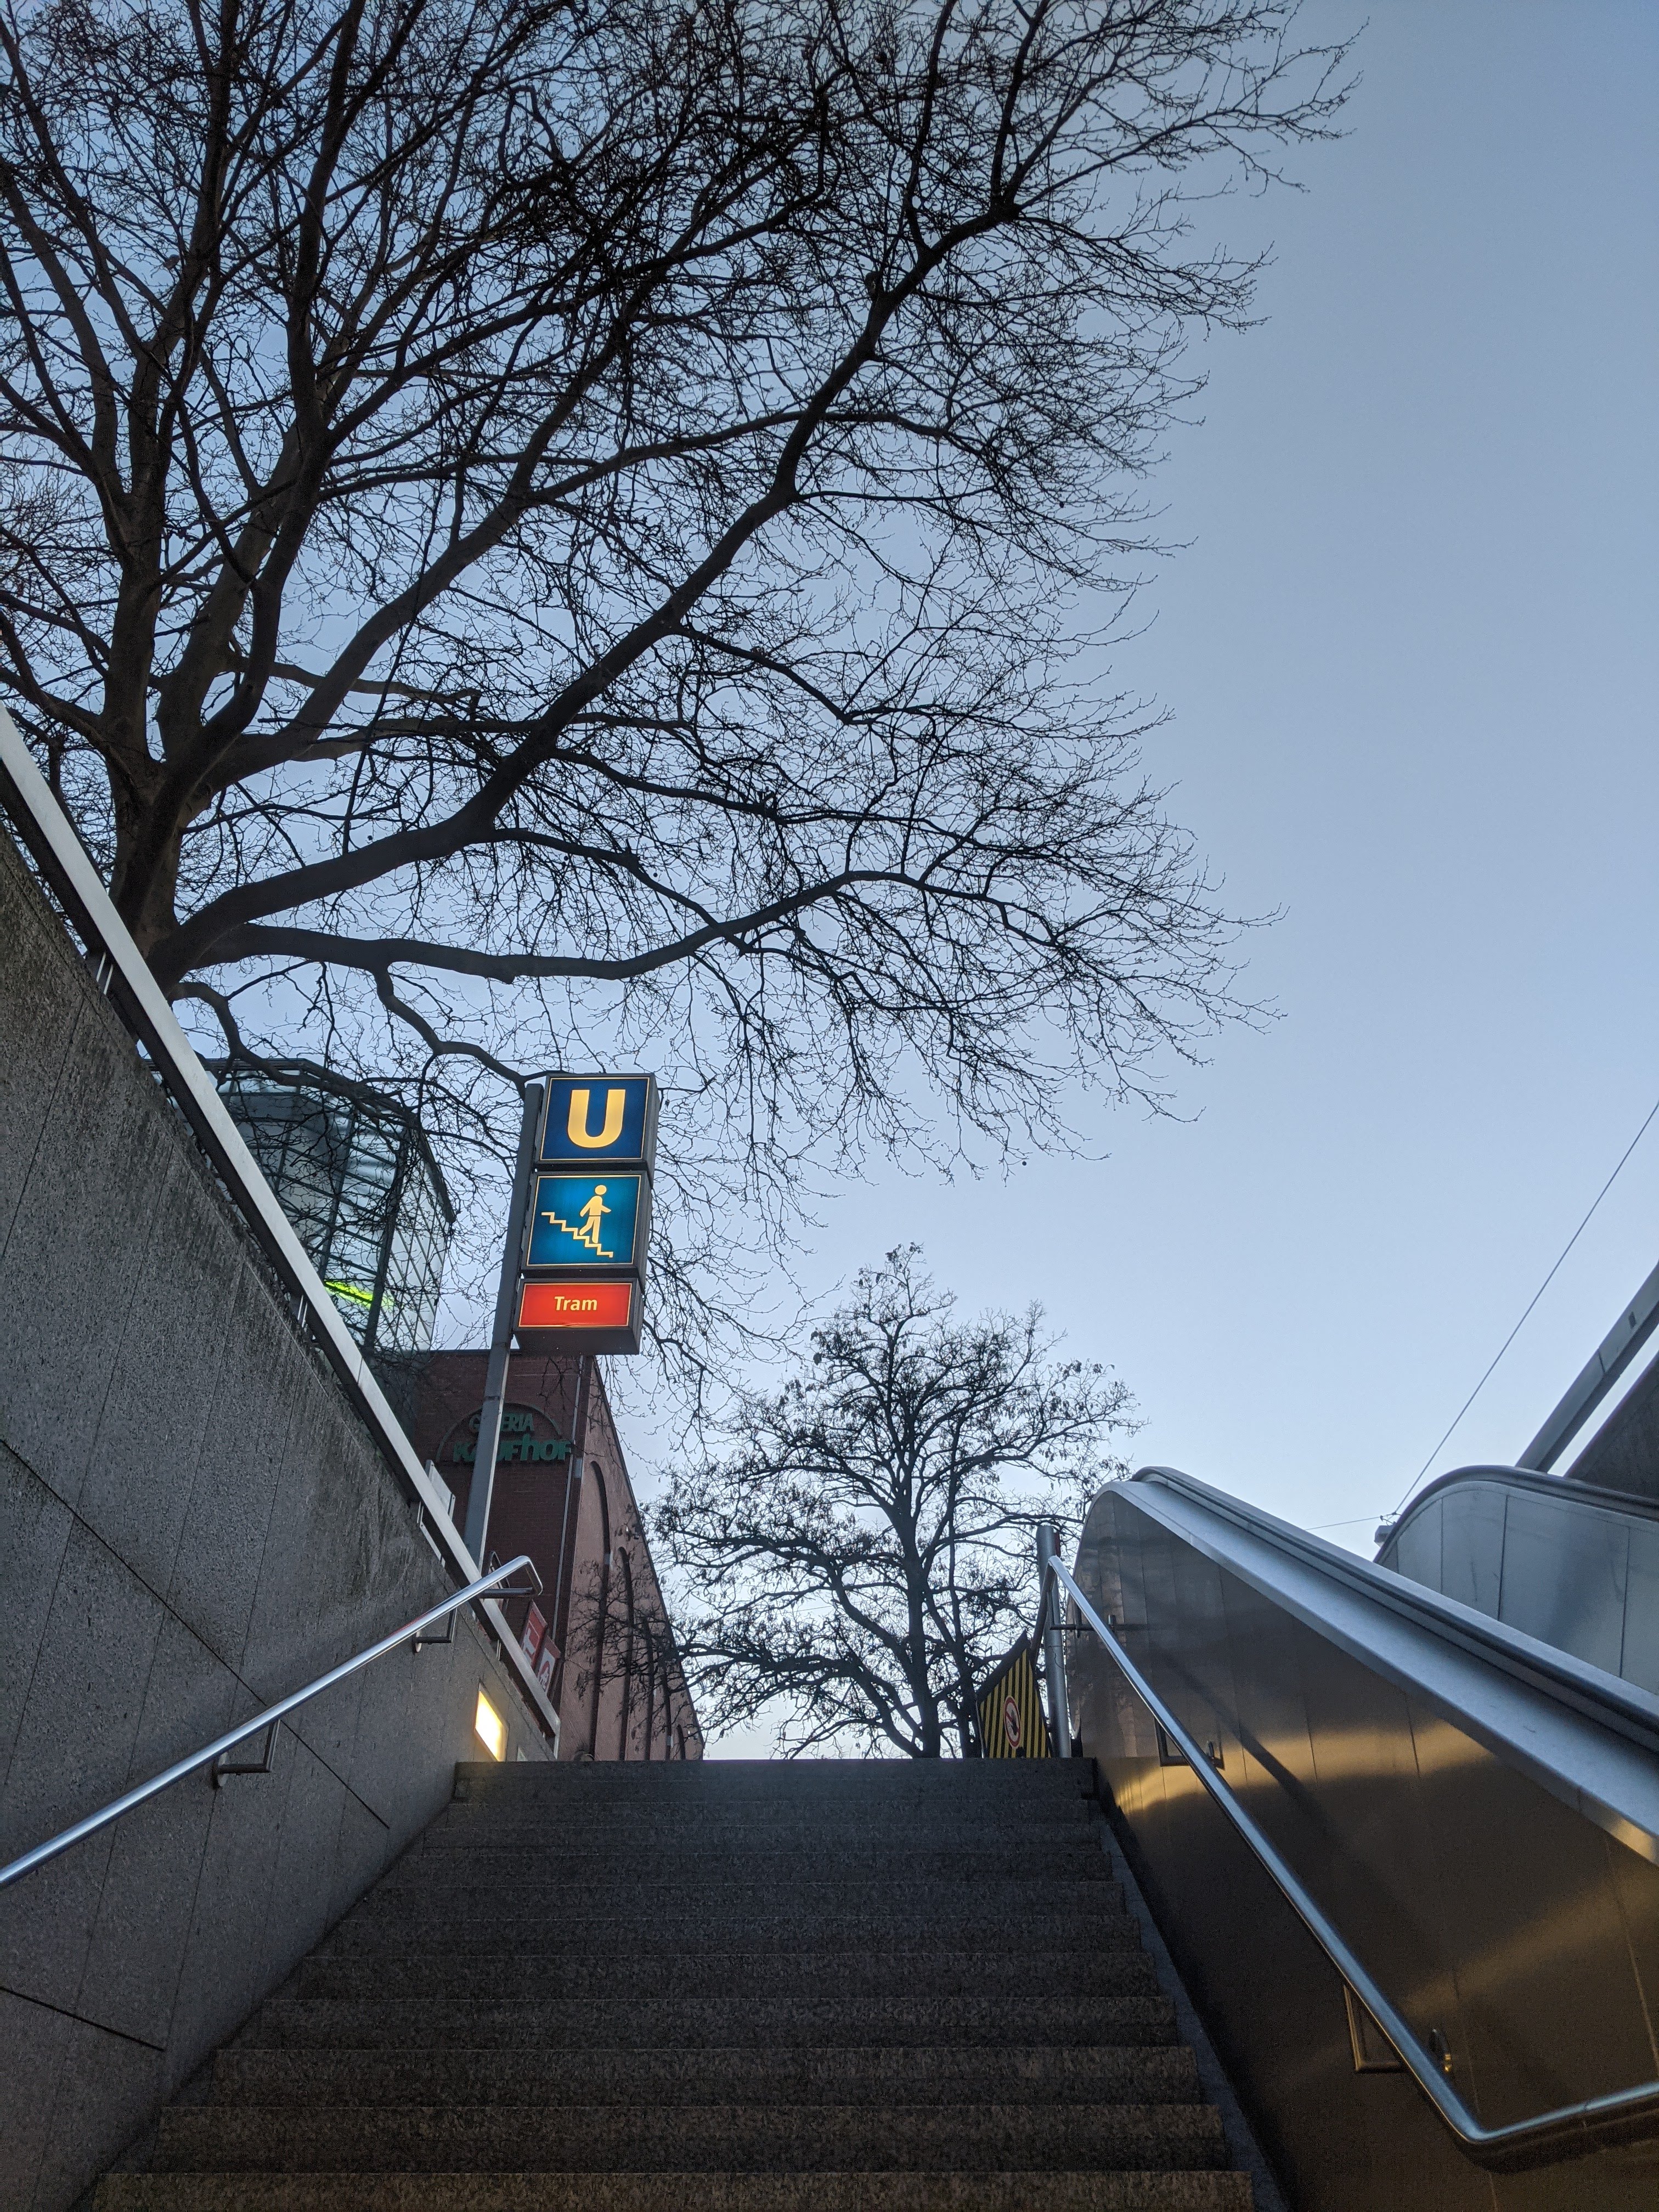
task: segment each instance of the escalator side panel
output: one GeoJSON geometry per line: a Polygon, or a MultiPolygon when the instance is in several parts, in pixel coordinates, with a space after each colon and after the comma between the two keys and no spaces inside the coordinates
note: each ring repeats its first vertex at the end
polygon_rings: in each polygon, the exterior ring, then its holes
{"type": "Polygon", "coordinates": [[[1631,1529],[1626,1615],[1620,1671],[1625,1679],[1659,1693],[1659,1522],[1633,1526],[1631,1529]]]}
{"type": "Polygon", "coordinates": [[[1517,1493],[1507,1499],[1499,1618],[1613,1674],[1620,1674],[1625,1619],[1628,1552],[1628,1525],[1613,1515],[1576,1510],[1574,1500],[1517,1493]]]}
{"type": "MultiPolygon", "coordinates": [[[[1302,2212],[1394,2212],[1407,2205],[1434,2205],[1438,2212],[1493,2212],[1491,2181],[1453,2152],[1413,2084],[1396,2074],[1355,2076],[1341,1983],[1255,1861],[1216,1812],[1190,1768],[1163,1763],[1155,1735],[1138,1744],[1123,1740],[1121,1678],[1086,1637],[1079,1638],[1074,1679],[1081,1744],[1099,1762],[1123,1837],[1177,1966],[1291,2203],[1302,2212]]],[[[1224,1771],[1281,1850],[1329,1866],[1331,1836],[1320,1833],[1321,1778],[1305,1682],[1323,1674],[1327,1705],[1346,1704],[1337,1677],[1353,1663],[1339,1651],[1304,1651],[1304,1629],[1267,1601],[1108,1492],[1091,1514],[1076,1571],[1088,1590],[1109,1561],[1121,1580],[1125,1644],[1201,1741],[1220,1729],[1224,1771]],[[1226,1693],[1217,1676],[1219,1657],[1235,1689],[1231,1713],[1215,1720],[1226,1693]],[[1189,1639],[1176,1595],[1203,1623],[1189,1639]]],[[[1362,1717],[1370,1744],[1407,1729],[1404,1697],[1379,1681],[1379,1709],[1362,1717]]],[[[1409,1747],[1394,1752],[1395,1766],[1415,1767],[1409,1747]]],[[[1357,1869],[1342,1887],[1349,1895],[1364,1887],[1357,1869]]],[[[1428,1942],[1415,1947],[1419,1960],[1433,1956],[1428,1942]]]]}
{"type": "Polygon", "coordinates": [[[1659,1517],[1651,1503],[1595,1494],[1556,1478],[1497,1468],[1461,1470],[1433,1485],[1384,1542],[1378,1564],[1642,1687],[1659,1692],[1659,1517]]]}
{"type": "Polygon", "coordinates": [[[1659,1696],[1509,1625],[1425,1588],[1170,1469],[1147,1469],[1125,1493],[1139,1513],[1264,1595],[1268,1601],[1367,1667],[1427,1701],[1492,1751],[1659,1865],[1659,1696]]]}
{"type": "MultiPolygon", "coordinates": [[[[1659,1873],[1425,1707],[1413,1705],[1411,1718],[1420,1783],[1412,1815],[1431,1844],[1445,1962],[1458,1984],[1460,2035],[1452,2050],[1482,2117],[1504,2121],[1652,2076],[1657,2069],[1650,2031],[1659,1953],[1659,1873]]],[[[1587,2203],[1588,2167],[1561,2168],[1565,2203],[1587,2203]]]]}
{"type": "MultiPolygon", "coordinates": [[[[1227,1778],[1423,2036],[1443,2034],[1462,2088],[1490,2124],[1659,2073],[1649,2021],[1659,2017],[1659,1870],[1402,1688],[1136,1508],[1132,1487],[1116,1486],[1096,1501],[1079,1555],[1079,1581],[1122,1626],[1125,1645],[1195,1736],[1217,1744],[1227,1778]]],[[[1340,1980],[1184,1765],[1164,1764],[1156,1735],[1093,1639],[1078,1637],[1074,1680],[1079,1735],[1108,1783],[1117,1824],[1178,1966],[1291,2201],[1306,2212],[1549,2211],[1565,2207],[1650,2212],[1659,2191],[1659,2155],[1644,2146],[1522,2176],[1491,2177],[1466,2160],[1406,2075],[1357,2071],[1340,1980]]]]}
{"type": "MultiPolygon", "coordinates": [[[[1397,1531],[1389,1564],[1403,1575],[1425,1587],[1441,1590],[1443,1586],[1443,1553],[1444,1503],[1443,1497],[1435,1497],[1397,1531]]],[[[1495,1561],[1489,1578],[1492,1587],[1492,1603],[1478,1607],[1497,1616],[1497,1562],[1501,1561],[1502,1523],[1500,1514],[1497,1536],[1495,1561]]]]}
{"type": "Polygon", "coordinates": [[[1438,1578],[1431,1584],[1449,1596],[1495,1618],[1499,1618],[1504,1548],[1505,1500],[1487,1485],[1445,1492],[1441,1503],[1441,1545],[1438,1578]]]}

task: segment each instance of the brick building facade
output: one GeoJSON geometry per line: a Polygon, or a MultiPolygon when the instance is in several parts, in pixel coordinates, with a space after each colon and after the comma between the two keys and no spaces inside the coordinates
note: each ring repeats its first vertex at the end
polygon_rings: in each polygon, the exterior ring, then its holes
{"type": "MultiPolygon", "coordinates": [[[[673,1644],[668,1616],[597,1361],[590,1361],[582,1435],[576,1438],[578,1360],[518,1354],[512,1362],[485,1549],[503,1560],[522,1551],[532,1558],[545,1589],[540,1601],[516,1601],[511,1613],[561,1717],[560,1757],[610,1760],[702,1757],[702,1737],[673,1644]],[[573,1481],[574,1442],[583,1444],[580,1479],[573,1481]]],[[[411,1380],[406,1418],[412,1443],[455,1496],[454,1519],[465,1522],[488,1358],[483,1352],[438,1352],[422,1357],[411,1380]]]]}

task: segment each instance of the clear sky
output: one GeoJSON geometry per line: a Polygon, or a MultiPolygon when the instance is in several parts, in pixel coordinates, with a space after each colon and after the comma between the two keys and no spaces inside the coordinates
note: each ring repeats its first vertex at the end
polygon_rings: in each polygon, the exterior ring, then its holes
{"type": "MultiPolygon", "coordinates": [[[[1156,485],[1172,556],[1149,592],[1150,630],[1116,655],[1116,676],[1171,710],[1148,756],[1240,911],[1283,910],[1252,945],[1249,988],[1279,1008],[1266,1033],[1223,1035],[1207,1067],[1181,1080],[1178,1120],[1111,1119],[1095,1164],[1037,1163],[1009,1179],[942,1186],[880,1172],[830,1206],[800,1273],[818,1291],[910,1237],[970,1309],[1042,1298],[1077,1351],[1109,1359],[1136,1394],[1146,1424],[1131,1456],[1170,1463],[1368,1552],[1374,1517],[1399,1501],[1659,1095],[1654,968],[1659,934],[1659,754],[1656,750],[1656,322],[1659,322],[1659,11],[1644,1],[1381,0],[1362,36],[1346,138],[1297,156],[1306,192],[1236,205],[1222,222],[1236,244],[1273,243],[1256,330],[1212,343],[1201,421],[1176,433],[1156,485]]],[[[1435,1467],[1513,1458],[1659,1255],[1659,1121],[1435,1467]]],[[[1358,12],[1317,1],[1308,23],[1340,33],[1358,12]]]]}

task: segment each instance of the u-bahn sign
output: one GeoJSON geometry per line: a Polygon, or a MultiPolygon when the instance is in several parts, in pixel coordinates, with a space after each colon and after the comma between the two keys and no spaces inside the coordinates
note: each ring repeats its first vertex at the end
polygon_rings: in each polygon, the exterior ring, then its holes
{"type": "Polygon", "coordinates": [[[633,1352],[639,1349],[656,1138],[658,1096],[653,1076],[597,1074],[550,1077],[531,1189],[529,1231],[517,1310],[517,1335],[526,1349],[544,1351],[633,1352]]]}
{"type": "Polygon", "coordinates": [[[539,1157],[544,1164],[571,1163],[603,1168],[636,1164],[648,1172],[655,1156],[658,1091],[651,1076],[557,1076],[550,1079],[539,1157]]]}

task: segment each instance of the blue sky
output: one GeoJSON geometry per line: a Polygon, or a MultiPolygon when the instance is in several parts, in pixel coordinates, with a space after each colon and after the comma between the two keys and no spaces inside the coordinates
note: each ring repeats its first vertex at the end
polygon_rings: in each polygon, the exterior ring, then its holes
{"type": "MultiPolygon", "coordinates": [[[[1171,544],[1141,608],[1151,625],[1115,655],[1115,677],[1170,710],[1148,758],[1240,911],[1281,913],[1251,944],[1249,988],[1278,1008],[1265,1032],[1223,1035],[1206,1068],[1181,1078],[1176,1119],[1113,1116],[1094,1163],[1037,1162],[1005,1180],[942,1184],[880,1171],[826,1208],[799,1273],[817,1291],[910,1237],[970,1309],[1041,1298],[1077,1351],[1110,1360],[1135,1393],[1145,1423],[1131,1456],[1170,1463],[1367,1550],[1373,1519],[1404,1493],[1659,1094],[1653,947],[1659,939],[1659,757],[1656,754],[1656,320],[1659,319],[1659,11],[1640,5],[1387,0],[1364,30],[1346,138],[1297,157],[1306,192],[1233,204],[1220,225],[1237,246],[1273,245],[1256,330],[1210,343],[1202,419],[1177,431],[1154,487],[1171,544]]],[[[1658,1122],[1435,1467],[1513,1457],[1659,1255],[1658,1122]]],[[[1340,33],[1356,15],[1319,0],[1309,26],[1340,33]]]]}

